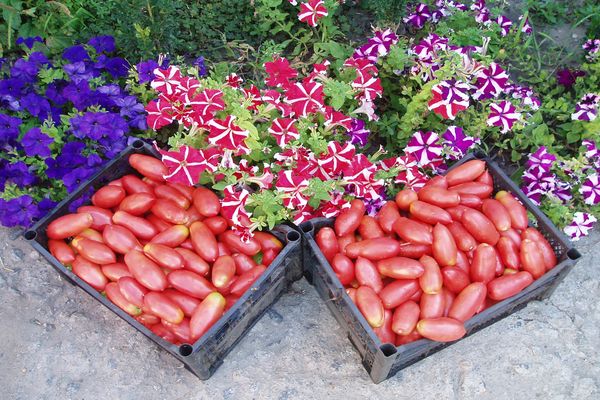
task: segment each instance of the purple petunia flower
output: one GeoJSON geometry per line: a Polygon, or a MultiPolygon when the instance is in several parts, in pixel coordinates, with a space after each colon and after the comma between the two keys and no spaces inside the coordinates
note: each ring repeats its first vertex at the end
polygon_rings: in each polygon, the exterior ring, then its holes
{"type": "Polygon", "coordinates": [[[19,128],[22,122],[22,120],[18,118],[3,114],[0,114],[0,148],[5,148],[6,145],[10,146],[14,146],[15,142],[20,134],[19,128]]]}
{"type": "Polygon", "coordinates": [[[524,185],[522,188],[523,191],[532,202],[537,205],[540,205],[542,196],[550,194],[553,192],[556,186],[557,177],[553,173],[547,172],[541,168],[534,167],[525,171],[522,178],[524,185]]]}
{"type": "Polygon", "coordinates": [[[76,82],[76,83],[82,80],[88,80],[92,79],[95,75],[91,71],[86,69],[86,65],[84,61],[79,61],[74,63],[64,65],[63,69],[69,77],[71,81],[76,82]]]}
{"type": "Polygon", "coordinates": [[[29,93],[21,99],[21,104],[22,108],[28,111],[32,115],[37,117],[41,122],[45,121],[48,117],[48,115],[51,111],[50,103],[43,97],[33,92],[29,93]]]}
{"type": "Polygon", "coordinates": [[[89,168],[80,167],[80,168],[75,169],[68,173],[63,176],[63,182],[68,192],[70,193],[77,189],[81,184],[85,182],[95,173],[95,169],[89,168]]]}
{"type": "Polygon", "coordinates": [[[18,161],[14,163],[9,164],[5,167],[4,172],[6,175],[7,179],[15,184],[20,188],[24,188],[33,184],[37,179],[35,175],[29,171],[29,167],[22,161],[18,161]]]}
{"type": "Polygon", "coordinates": [[[586,147],[586,151],[584,155],[587,159],[593,162],[595,167],[600,170],[600,151],[597,146],[595,141],[591,140],[583,140],[582,145],[586,147]]]}
{"type": "Polygon", "coordinates": [[[420,60],[427,61],[431,61],[434,57],[436,52],[440,50],[444,50],[448,48],[448,44],[449,40],[447,38],[441,37],[435,34],[430,34],[413,47],[412,51],[420,60]]]}
{"type": "Polygon", "coordinates": [[[80,116],[76,116],[70,119],[71,124],[74,136],[81,139],[86,138],[94,140],[98,140],[104,137],[109,137],[114,139],[118,139],[125,133],[127,124],[119,115],[113,113],[103,112],[87,112],[80,116]]]}
{"type": "Polygon", "coordinates": [[[379,198],[372,199],[365,201],[365,205],[367,214],[371,216],[375,216],[383,206],[386,203],[385,198],[385,191],[382,190],[379,194],[379,198]]]}
{"type": "Polygon", "coordinates": [[[451,151],[447,156],[448,159],[453,160],[461,159],[469,150],[477,144],[480,144],[480,139],[466,135],[461,127],[453,126],[449,126],[446,131],[442,136],[444,140],[443,144],[448,147],[451,151]]]}
{"type": "Polygon", "coordinates": [[[499,16],[496,21],[499,26],[500,26],[501,30],[501,36],[507,36],[513,24],[511,20],[505,16],[499,16]]]}
{"type": "Polygon", "coordinates": [[[62,57],[69,62],[74,63],[81,61],[88,60],[89,56],[83,45],[76,45],[66,48],[63,53],[62,57]]]}
{"type": "Polygon", "coordinates": [[[207,68],[205,64],[205,60],[203,56],[199,56],[193,61],[192,65],[198,68],[198,74],[201,78],[202,77],[207,75],[207,68]]]}
{"type": "Polygon", "coordinates": [[[40,219],[46,216],[49,212],[53,210],[57,204],[57,202],[53,201],[52,200],[48,198],[43,198],[37,205],[38,211],[34,219],[40,219]]]}
{"type": "Polygon", "coordinates": [[[364,59],[369,61],[372,63],[376,63],[378,59],[377,51],[376,47],[371,46],[367,43],[357,48],[354,52],[352,57],[355,59],[364,59]]]}
{"type": "Polygon", "coordinates": [[[481,24],[488,25],[491,23],[490,18],[490,10],[486,7],[485,0],[476,0],[470,7],[471,10],[475,11],[475,21],[481,24]]]}
{"type": "Polygon", "coordinates": [[[472,98],[479,100],[488,99],[493,97],[497,97],[502,93],[503,93],[509,78],[507,74],[499,65],[494,62],[492,62],[489,67],[479,71],[477,74],[477,80],[475,86],[477,89],[472,98]]]}
{"type": "Polygon", "coordinates": [[[410,24],[417,29],[421,29],[424,25],[432,16],[428,6],[422,3],[416,6],[414,13],[410,14],[408,17],[404,18],[404,22],[410,24]]]}
{"type": "Polygon", "coordinates": [[[115,99],[115,105],[120,108],[120,115],[124,117],[133,118],[137,117],[140,114],[145,114],[145,109],[143,105],[136,100],[138,99],[134,96],[126,96],[115,99]]]}
{"type": "Polygon", "coordinates": [[[593,174],[587,177],[587,179],[582,185],[579,191],[582,195],[584,199],[585,204],[591,205],[595,205],[600,203],[600,177],[597,172],[593,174]]]}
{"type": "Polygon", "coordinates": [[[21,141],[21,145],[22,145],[25,151],[26,155],[32,157],[37,155],[44,158],[50,156],[51,152],[49,147],[55,140],[42,132],[40,128],[35,127],[26,132],[21,141]]]}
{"type": "Polygon", "coordinates": [[[72,102],[75,107],[79,110],[84,110],[90,103],[92,91],[91,90],[88,81],[84,80],[77,82],[72,82],[65,86],[62,91],[62,95],[68,100],[72,102]]]}
{"type": "Polygon", "coordinates": [[[515,122],[521,118],[521,114],[517,112],[515,106],[511,103],[507,101],[503,101],[499,104],[495,103],[490,104],[490,113],[487,120],[487,124],[490,126],[498,126],[502,128],[500,132],[505,133],[511,129],[515,122]]]}
{"type": "MultiPolygon", "coordinates": [[[[528,16],[523,23],[522,27],[521,28],[521,32],[530,35],[533,31],[533,29],[529,22],[528,16]]],[[[523,19],[523,15],[519,16],[519,21],[522,21],[523,19]]]]}
{"type": "Polygon", "coordinates": [[[350,138],[350,143],[355,145],[359,144],[362,148],[367,144],[369,136],[371,132],[364,127],[366,126],[365,121],[358,119],[352,118],[351,129],[346,133],[350,138]]]}
{"type": "Polygon", "coordinates": [[[33,218],[37,216],[38,212],[37,206],[35,205],[31,196],[27,195],[22,195],[22,196],[6,201],[3,200],[0,209],[3,209],[0,213],[0,219],[3,225],[8,227],[17,226],[24,226],[26,227],[30,225],[33,218]]]}
{"type": "Polygon", "coordinates": [[[87,158],[87,166],[92,167],[96,167],[101,165],[105,162],[104,161],[98,154],[90,154],[87,158]]]}
{"type": "Polygon", "coordinates": [[[569,201],[573,198],[572,191],[572,187],[569,183],[556,179],[555,186],[551,194],[553,196],[565,203],[569,201]]]}
{"type": "Polygon", "coordinates": [[[367,53],[374,53],[379,57],[387,55],[390,49],[390,47],[398,42],[398,38],[396,34],[390,29],[382,30],[377,28],[374,32],[374,36],[368,40],[367,45],[369,49],[367,53]]]}
{"type": "Polygon", "coordinates": [[[35,36],[33,37],[28,37],[22,38],[24,37],[18,37],[15,43],[18,45],[23,44],[28,48],[31,50],[36,42],[43,43],[43,39],[39,36],[35,36]]]}
{"type": "Polygon", "coordinates": [[[600,102],[600,95],[589,93],[582,97],[580,101],[576,105],[575,112],[571,116],[572,120],[593,121],[597,117],[598,111],[598,105],[600,102]]]}
{"type": "Polygon", "coordinates": [[[106,71],[115,78],[123,77],[127,76],[129,68],[129,63],[124,59],[120,57],[115,57],[107,60],[105,67],[106,71]]]}
{"type": "Polygon", "coordinates": [[[577,77],[582,77],[586,75],[585,71],[577,70],[572,70],[568,68],[564,68],[564,69],[557,71],[556,78],[557,76],[557,83],[563,86],[569,90],[575,83],[577,77]]]}
{"type": "Polygon", "coordinates": [[[138,73],[140,83],[144,83],[152,81],[155,77],[153,70],[159,67],[158,63],[154,60],[147,60],[149,61],[141,62],[135,66],[138,73]]]}
{"type": "Polygon", "coordinates": [[[541,105],[541,101],[536,97],[535,97],[532,89],[527,87],[514,85],[506,85],[506,94],[512,94],[513,99],[522,99],[522,104],[531,108],[536,111],[541,105]]]}
{"type": "Polygon", "coordinates": [[[439,143],[439,136],[434,132],[428,132],[424,133],[420,131],[416,131],[408,142],[404,150],[405,154],[411,154],[416,159],[419,166],[424,167],[429,166],[433,163],[441,161],[441,155],[443,151],[443,147],[439,143]]]}
{"type": "Polygon", "coordinates": [[[33,62],[36,66],[40,67],[45,65],[50,66],[52,66],[51,62],[48,59],[44,53],[40,52],[32,52],[28,57],[28,61],[33,62]]]}
{"type": "Polygon", "coordinates": [[[529,154],[528,160],[526,162],[527,168],[532,168],[536,167],[548,173],[556,160],[556,156],[548,152],[546,146],[540,146],[536,152],[529,154]]]}
{"type": "Polygon", "coordinates": [[[108,35],[102,35],[100,36],[93,37],[88,41],[88,45],[92,46],[98,53],[111,53],[115,51],[115,40],[112,36],[108,35]]]}
{"type": "Polygon", "coordinates": [[[11,77],[19,79],[27,83],[30,83],[36,80],[39,69],[35,62],[26,60],[21,58],[16,61],[13,65],[11,69],[11,77]]]}
{"type": "Polygon", "coordinates": [[[594,223],[598,221],[594,216],[588,213],[576,212],[574,216],[573,220],[571,224],[564,228],[564,232],[572,239],[570,240],[576,241],[583,237],[588,235],[589,231],[593,229],[594,223]]]}
{"type": "Polygon", "coordinates": [[[25,82],[19,79],[15,78],[10,78],[8,79],[0,80],[0,98],[10,97],[17,98],[22,95],[24,86],[25,86],[25,82]]]}

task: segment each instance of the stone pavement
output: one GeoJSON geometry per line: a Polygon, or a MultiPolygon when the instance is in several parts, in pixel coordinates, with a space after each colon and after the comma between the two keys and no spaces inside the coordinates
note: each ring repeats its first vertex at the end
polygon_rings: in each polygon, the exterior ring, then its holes
{"type": "Polygon", "coordinates": [[[600,236],[598,232],[576,244],[584,256],[549,300],[533,303],[519,312],[404,370],[386,382],[374,385],[362,366],[358,355],[312,287],[303,280],[292,286],[227,357],[221,367],[209,381],[200,381],[182,367],[178,361],[155,345],[82,291],[67,283],[13,230],[0,228],[0,383],[0,399],[186,399],[387,399],[600,399],[600,236]]]}

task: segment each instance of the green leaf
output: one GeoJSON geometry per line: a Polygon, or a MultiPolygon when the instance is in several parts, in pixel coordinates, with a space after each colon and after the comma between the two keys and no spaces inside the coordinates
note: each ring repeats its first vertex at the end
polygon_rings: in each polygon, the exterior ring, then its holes
{"type": "Polygon", "coordinates": [[[353,90],[350,84],[345,82],[340,81],[331,79],[325,80],[324,88],[324,92],[326,96],[330,99],[330,105],[337,110],[341,109],[346,99],[351,97],[353,90]]]}

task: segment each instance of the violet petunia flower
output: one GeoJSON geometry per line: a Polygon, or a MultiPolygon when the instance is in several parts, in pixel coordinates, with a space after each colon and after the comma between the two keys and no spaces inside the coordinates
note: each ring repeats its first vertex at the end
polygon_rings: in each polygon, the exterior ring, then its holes
{"type": "Polygon", "coordinates": [[[26,227],[30,225],[33,218],[37,216],[38,210],[31,196],[27,195],[22,195],[22,196],[6,201],[3,200],[0,209],[3,209],[0,213],[0,220],[4,226],[12,227],[13,226],[24,226],[26,227]]]}
{"type": "Polygon", "coordinates": [[[548,152],[546,146],[540,146],[536,152],[529,154],[528,160],[526,162],[527,168],[532,168],[536,167],[541,169],[546,172],[549,172],[552,166],[557,159],[555,155],[548,152]]]}
{"type": "Polygon", "coordinates": [[[83,45],[76,45],[69,47],[64,50],[62,55],[64,59],[72,63],[80,61],[88,60],[89,56],[83,45]]]}
{"type": "Polygon", "coordinates": [[[576,105],[575,112],[571,116],[571,120],[591,121],[595,120],[597,116],[598,112],[598,106],[600,102],[600,95],[591,93],[588,93],[582,97],[580,101],[576,105]]]}
{"type": "Polygon", "coordinates": [[[31,157],[35,156],[39,156],[43,158],[49,157],[51,155],[50,146],[54,141],[54,139],[43,133],[40,128],[35,127],[26,132],[21,141],[21,145],[22,145],[25,151],[26,155],[31,157]]]}
{"type": "Polygon", "coordinates": [[[421,3],[416,6],[414,13],[410,14],[408,17],[404,18],[404,22],[410,24],[414,27],[419,29],[423,28],[424,24],[430,19],[432,15],[430,9],[426,4],[421,3]]]}
{"type": "Polygon", "coordinates": [[[487,122],[488,126],[496,126],[501,127],[501,132],[505,133],[512,129],[515,122],[521,118],[521,113],[517,112],[515,106],[511,103],[507,101],[503,101],[499,103],[494,103],[490,104],[490,113],[488,117],[487,122]]]}
{"type": "Polygon", "coordinates": [[[489,67],[481,70],[476,74],[477,80],[475,86],[477,89],[473,96],[474,99],[480,100],[498,97],[505,89],[509,78],[506,72],[499,65],[494,62],[492,62],[489,67]]]}
{"type": "Polygon", "coordinates": [[[513,24],[511,20],[505,16],[502,15],[498,17],[496,21],[499,26],[500,26],[501,30],[501,36],[507,36],[513,24]]]}
{"type": "Polygon", "coordinates": [[[416,131],[408,142],[404,150],[405,153],[412,155],[417,160],[417,164],[421,167],[429,166],[433,163],[440,161],[443,148],[439,143],[439,136],[434,132],[428,132],[424,133],[420,131],[416,131]]]}
{"type": "Polygon", "coordinates": [[[557,83],[565,87],[565,88],[570,89],[574,85],[577,78],[582,77],[586,75],[585,71],[577,70],[572,70],[568,68],[565,68],[557,71],[556,75],[557,79],[557,83]]]}
{"type": "Polygon", "coordinates": [[[480,144],[480,139],[466,135],[461,127],[453,126],[449,126],[446,131],[442,136],[444,140],[443,144],[451,149],[451,153],[447,154],[447,158],[451,160],[456,160],[460,159],[473,147],[477,144],[480,144]]]}
{"type": "Polygon", "coordinates": [[[82,167],[75,169],[65,175],[62,179],[65,186],[68,192],[70,193],[77,189],[80,185],[87,181],[96,171],[96,170],[92,168],[87,168],[82,167]]]}
{"type": "Polygon", "coordinates": [[[582,185],[579,191],[582,196],[583,196],[585,204],[591,205],[595,205],[600,203],[600,177],[597,172],[593,174],[587,177],[587,179],[582,185]]]}
{"type": "Polygon", "coordinates": [[[22,122],[21,118],[18,118],[8,115],[0,113],[0,148],[4,148],[7,146],[14,146],[18,137],[20,132],[19,128],[22,122]]]}
{"type": "Polygon", "coordinates": [[[115,51],[115,40],[112,36],[108,35],[102,35],[100,36],[93,37],[88,41],[88,45],[92,46],[98,53],[111,53],[115,51]]]}
{"type": "Polygon", "coordinates": [[[593,228],[594,224],[597,220],[594,216],[588,213],[576,212],[574,215],[573,221],[568,226],[564,228],[564,232],[574,241],[578,240],[582,237],[587,236],[593,228]]]}
{"type": "Polygon", "coordinates": [[[34,45],[36,42],[43,43],[43,39],[39,36],[35,36],[33,37],[18,37],[15,43],[18,45],[20,44],[24,44],[27,48],[32,49],[34,45]]]}
{"type": "Polygon", "coordinates": [[[597,58],[600,51],[600,39],[588,39],[582,46],[583,49],[587,52],[586,57],[587,60],[591,62],[595,60],[597,58]]]}

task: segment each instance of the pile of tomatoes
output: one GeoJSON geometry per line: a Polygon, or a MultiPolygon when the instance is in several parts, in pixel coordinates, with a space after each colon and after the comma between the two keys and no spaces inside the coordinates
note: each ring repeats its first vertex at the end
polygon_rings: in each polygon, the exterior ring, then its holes
{"type": "Polygon", "coordinates": [[[374,217],[365,214],[365,204],[357,199],[335,219],[334,229],[325,226],[317,232],[316,241],[349,295],[382,342],[398,346],[423,338],[444,342],[457,340],[466,334],[464,322],[495,303],[517,294],[556,265],[557,260],[553,248],[537,229],[528,226],[527,210],[510,192],[500,190],[492,199],[493,181],[484,161],[472,159],[444,175],[433,178],[418,192],[408,189],[400,191],[394,201],[387,202],[374,217]]]}
{"type": "Polygon", "coordinates": [[[230,227],[227,220],[221,214],[220,199],[209,189],[165,182],[166,168],[157,158],[134,153],[129,159],[130,165],[141,174],[143,178],[130,174],[109,183],[95,192],[91,205],[78,208],[76,213],[57,218],[47,227],[48,248],[53,256],[96,290],[103,292],[110,301],[135,318],[157,335],[174,344],[192,343],[201,337],[244,293],[267,268],[284,246],[278,239],[267,233],[258,232],[246,243],[230,227]]]}

